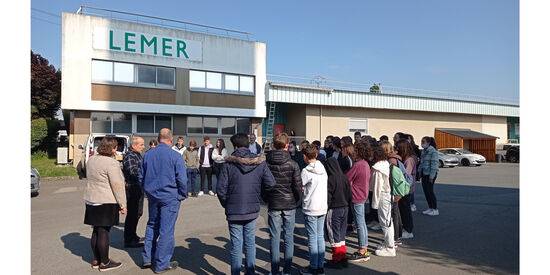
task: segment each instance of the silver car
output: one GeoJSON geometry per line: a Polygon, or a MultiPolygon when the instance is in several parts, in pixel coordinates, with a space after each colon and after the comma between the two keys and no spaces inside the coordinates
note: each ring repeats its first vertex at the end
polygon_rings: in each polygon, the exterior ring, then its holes
{"type": "Polygon", "coordinates": [[[34,168],[31,167],[31,196],[36,197],[34,196],[38,196],[40,188],[40,175],[38,171],[34,168]]]}
{"type": "Polygon", "coordinates": [[[453,168],[459,165],[459,159],[455,156],[450,155],[446,155],[440,152],[438,152],[439,158],[439,166],[440,168],[444,167],[448,167],[453,168]]]}
{"type": "Polygon", "coordinates": [[[469,166],[473,165],[480,166],[486,163],[486,158],[481,155],[472,152],[465,149],[459,148],[443,148],[438,151],[442,153],[448,155],[454,156],[458,158],[462,166],[469,166]]]}

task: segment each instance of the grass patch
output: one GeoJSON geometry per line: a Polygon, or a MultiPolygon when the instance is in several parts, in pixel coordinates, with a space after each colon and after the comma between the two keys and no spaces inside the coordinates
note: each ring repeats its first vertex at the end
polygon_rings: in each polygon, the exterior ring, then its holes
{"type": "Polygon", "coordinates": [[[56,158],[49,158],[45,152],[37,152],[31,155],[31,166],[37,169],[41,177],[50,177],[73,176],[78,176],[76,169],[70,165],[66,165],[60,166],[56,165],[56,158]]]}

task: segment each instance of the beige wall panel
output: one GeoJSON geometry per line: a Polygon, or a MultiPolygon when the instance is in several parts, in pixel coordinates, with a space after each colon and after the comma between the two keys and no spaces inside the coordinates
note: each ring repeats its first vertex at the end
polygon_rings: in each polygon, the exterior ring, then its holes
{"type": "Polygon", "coordinates": [[[253,96],[225,94],[205,92],[191,92],[190,99],[190,104],[193,106],[200,106],[219,107],[238,108],[255,109],[255,97],[253,96]]]}
{"type": "Polygon", "coordinates": [[[507,117],[487,116],[482,116],[482,131],[483,133],[499,137],[496,141],[497,144],[507,143],[507,134],[508,136],[507,127],[507,117]]]}
{"type": "Polygon", "coordinates": [[[98,84],[92,84],[91,100],[111,101],[126,102],[147,103],[170,104],[175,104],[176,98],[176,94],[174,90],[169,90],[149,88],[122,86],[98,84]]]}
{"type": "Polygon", "coordinates": [[[175,103],[179,105],[189,105],[190,103],[189,79],[189,70],[187,69],[180,68],[176,68],[176,99],[175,103]]]}

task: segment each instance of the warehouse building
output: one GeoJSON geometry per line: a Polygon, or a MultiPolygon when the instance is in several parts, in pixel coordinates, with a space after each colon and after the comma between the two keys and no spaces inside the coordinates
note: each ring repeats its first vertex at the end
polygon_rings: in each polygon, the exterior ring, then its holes
{"type": "Polygon", "coordinates": [[[204,31],[191,30],[163,23],[176,21],[162,18],[162,24],[145,23],[135,19],[118,19],[79,13],[62,13],[62,69],[63,73],[61,106],[69,126],[69,158],[76,167],[85,154],[84,146],[92,134],[139,135],[153,139],[162,127],[173,128],[174,134],[196,139],[200,143],[204,135],[227,139],[236,132],[255,133],[260,142],[268,140],[278,131],[295,132],[294,139],[323,140],[326,135],[351,135],[357,131],[377,137],[402,132],[411,133],[417,140],[424,136],[434,136],[435,128],[455,128],[475,131],[496,137],[496,143],[506,143],[508,139],[519,138],[519,105],[442,97],[435,97],[389,93],[379,93],[350,89],[332,88],[328,85],[311,85],[268,80],[266,69],[266,44],[248,39],[248,33],[209,27],[204,31]]]}

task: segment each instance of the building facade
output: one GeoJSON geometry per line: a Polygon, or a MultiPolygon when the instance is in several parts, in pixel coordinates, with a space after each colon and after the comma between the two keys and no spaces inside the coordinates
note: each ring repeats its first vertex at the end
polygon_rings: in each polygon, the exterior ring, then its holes
{"type": "Polygon", "coordinates": [[[260,42],[139,23],[73,13],[62,13],[62,68],[63,74],[61,107],[69,123],[69,157],[76,167],[84,153],[80,147],[84,146],[90,134],[136,134],[153,139],[161,128],[166,127],[173,129],[174,135],[186,137],[186,142],[195,137],[200,145],[203,135],[226,139],[236,132],[256,132],[261,135],[258,127],[265,116],[266,45],[260,42]]]}

